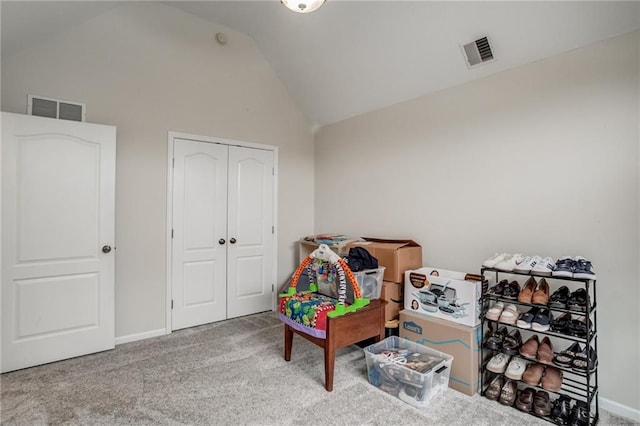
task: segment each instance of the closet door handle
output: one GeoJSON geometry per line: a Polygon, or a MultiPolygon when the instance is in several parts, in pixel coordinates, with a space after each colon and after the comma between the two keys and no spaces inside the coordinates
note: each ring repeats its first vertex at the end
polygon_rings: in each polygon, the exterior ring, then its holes
{"type": "Polygon", "coordinates": [[[226,241],[224,240],[226,239],[220,238],[222,239],[218,239],[220,240],[218,241],[220,245],[224,245],[226,241]]]}
{"type": "Polygon", "coordinates": [[[236,243],[236,239],[235,238],[231,238],[229,242],[232,244],[235,244],[236,243]]]}

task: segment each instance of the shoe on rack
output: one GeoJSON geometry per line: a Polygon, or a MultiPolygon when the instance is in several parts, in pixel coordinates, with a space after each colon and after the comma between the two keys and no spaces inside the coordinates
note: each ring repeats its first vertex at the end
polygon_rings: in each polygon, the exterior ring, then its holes
{"type": "Polygon", "coordinates": [[[551,413],[551,404],[548,392],[542,390],[538,390],[534,398],[533,407],[532,411],[536,414],[540,416],[549,416],[551,413]]]}
{"type": "Polygon", "coordinates": [[[515,325],[517,321],[518,315],[518,311],[516,305],[512,304],[506,305],[499,318],[499,322],[511,325],[515,325]]]}
{"type": "Polygon", "coordinates": [[[482,263],[482,266],[488,268],[493,268],[495,267],[497,263],[501,262],[508,254],[506,253],[495,253],[494,255],[487,259],[482,263]]]}
{"type": "Polygon", "coordinates": [[[520,328],[527,329],[531,329],[533,320],[534,320],[540,308],[534,307],[528,311],[521,314],[518,318],[516,322],[516,326],[520,328]]]}
{"type": "Polygon", "coordinates": [[[532,297],[538,285],[537,281],[533,277],[529,277],[525,283],[522,289],[518,295],[518,302],[523,303],[531,303],[532,297]]]}
{"type": "Polygon", "coordinates": [[[543,277],[538,284],[538,286],[532,296],[532,300],[531,300],[533,304],[547,305],[549,301],[549,297],[550,291],[549,285],[543,277]]]}
{"type": "Polygon", "coordinates": [[[537,355],[539,344],[538,335],[534,334],[527,339],[521,347],[519,351],[520,355],[528,359],[535,360],[537,355]]]}
{"type": "Polygon", "coordinates": [[[528,387],[523,390],[517,399],[515,405],[518,410],[525,412],[530,412],[532,408],[533,404],[533,400],[536,392],[534,388],[528,387]]]}
{"type": "Polygon", "coordinates": [[[574,342],[573,344],[566,349],[554,355],[553,362],[556,365],[567,368],[571,368],[577,353],[583,352],[578,342],[574,342]]]}
{"type": "Polygon", "coordinates": [[[532,330],[543,332],[544,331],[548,331],[553,320],[553,316],[551,312],[547,309],[540,309],[536,315],[531,325],[532,330]]]}
{"type": "Polygon", "coordinates": [[[487,365],[487,370],[495,373],[502,374],[505,372],[510,357],[507,355],[502,353],[498,353],[492,357],[487,365]]]}
{"type": "Polygon", "coordinates": [[[485,397],[491,400],[497,400],[500,396],[502,388],[504,384],[504,378],[502,375],[498,375],[490,382],[489,386],[485,392],[485,397]]]}
{"type": "Polygon", "coordinates": [[[550,257],[545,257],[540,260],[531,270],[532,274],[543,276],[552,276],[552,272],[554,268],[555,264],[554,260],[550,257]]]}
{"type": "Polygon", "coordinates": [[[486,319],[493,321],[498,321],[502,312],[504,309],[504,303],[500,301],[498,301],[490,307],[485,316],[486,319]]]}
{"type": "Polygon", "coordinates": [[[537,361],[543,364],[549,365],[553,363],[553,358],[554,354],[552,345],[549,337],[545,336],[540,343],[538,349],[536,356],[537,361]]]}
{"type": "Polygon", "coordinates": [[[589,302],[587,293],[585,288],[580,287],[575,291],[570,294],[567,300],[567,308],[571,310],[585,312],[587,311],[588,303],[589,302]]]}
{"type": "Polygon", "coordinates": [[[502,352],[508,355],[512,356],[517,354],[522,344],[522,340],[520,332],[518,329],[513,329],[509,334],[505,336],[502,342],[502,352]]]}
{"type": "Polygon", "coordinates": [[[589,425],[589,417],[587,413],[587,404],[583,401],[576,401],[576,403],[572,409],[570,415],[569,420],[569,424],[573,426],[585,426],[589,425]]]}
{"type": "Polygon", "coordinates": [[[581,279],[596,280],[596,274],[592,266],[591,262],[584,258],[585,257],[577,256],[575,258],[575,269],[573,275],[573,277],[577,279],[581,279]]]}
{"type": "Polygon", "coordinates": [[[518,296],[520,292],[520,286],[518,282],[514,280],[513,280],[506,286],[503,292],[502,297],[506,299],[513,300],[517,300],[518,296]]]}
{"type": "Polygon", "coordinates": [[[546,390],[554,392],[558,392],[561,388],[562,383],[563,379],[563,372],[556,368],[551,366],[547,366],[546,368],[540,384],[546,390]]]}
{"type": "Polygon", "coordinates": [[[513,270],[514,272],[525,273],[530,273],[535,266],[543,259],[538,256],[526,256],[523,261],[518,264],[513,270]]]}
{"type": "Polygon", "coordinates": [[[572,278],[575,270],[576,264],[575,260],[568,256],[564,256],[557,260],[553,269],[552,276],[557,277],[563,277],[572,278]]]}
{"type": "Polygon", "coordinates": [[[561,286],[551,295],[550,299],[549,306],[554,308],[567,309],[567,304],[569,297],[570,292],[567,286],[561,286]]]}
{"type": "Polygon", "coordinates": [[[569,328],[569,334],[576,337],[585,338],[587,337],[587,325],[592,332],[593,332],[591,320],[585,316],[586,317],[581,317],[576,319],[572,319],[569,328]]]}
{"type": "Polygon", "coordinates": [[[551,325],[551,329],[555,332],[566,334],[568,335],[570,332],[570,327],[572,319],[572,313],[566,312],[559,317],[553,320],[551,325]]]}
{"type": "Polygon", "coordinates": [[[486,339],[485,345],[488,349],[495,350],[501,350],[503,345],[503,341],[508,332],[506,327],[502,326],[495,331],[491,333],[491,335],[486,339]]]}
{"type": "Polygon", "coordinates": [[[538,386],[538,385],[543,377],[544,371],[545,369],[543,365],[536,363],[530,363],[523,374],[522,381],[532,386],[538,386]]]}
{"type": "Polygon", "coordinates": [[[513,406],[516,399],[517,393],[517,383],[511,380],[507,380],[505,384],[502,389],[499,400],[500,403],[509,406],[513,406]]]}
{"type": "Polygon", "coordinates": [[[567,425],[569,420],[570,406],[571,398],[565,395],[561,395],[558,399],[555,400],[553,406],[551,414],[551,419],[556,423],[562,425],[567,425]]]}
{"type": "Polygon", "coordinates": [[[585,373],[589,372],[590,373],[594,372],[598,364],[597,355],[596,351],[587,344],[582,351],[575,353],[574,358],[571,365],[573,370],[578,372],[585,373]]]}
{"type": "Polygon", "coordinates": [[[487,294],[487,295],[492,296],[502,297],[503,293],[505,289],[509,284],[509,280],[503,279],[498,283],[494,286],[488,289],[487,294]]]}
{"type": "Polygon", "coordinates": [[[515,380],[521,380],[524,372],[526,368],[527,364],[524,360],[520,358],[516,357],[512,358],[507,367],[505,372],[505,376],[510,379],[515,380]]]}
{"type": "Polygon", "coordinates": [[[507,254],[500,262],[496,263],[495,268],[501,271],[506,272],[510,272],[521,263],[523,262],[525,258],[522,254],[507,254]]]}

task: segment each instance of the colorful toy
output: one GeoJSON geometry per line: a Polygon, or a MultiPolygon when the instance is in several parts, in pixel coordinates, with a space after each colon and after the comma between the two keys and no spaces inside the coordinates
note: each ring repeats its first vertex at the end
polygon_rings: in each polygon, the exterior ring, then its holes
{"type": "Polygon", "coordinates": [[[357,281],[345,261],[325,244],[321,245],[302,261],[293,275],[287,292],[279,295],[280,299],[280,318],[286,323],[297,330],[322,339],[325,338],[327,317],[332,318],[353,312],[369,304],[369,299],[362,297],[357,281]],[[324,275],[325,281],[334,282],[338,287],[338,300],[316,293],[318,289],[316,270],[311,265],[317,261],[321,263],[319,272],[324,275]],[[309,291],[297,292],[298,279],[306,268],[310,282],[309,291]],[[354,304],[346,305],[347,290],[347,280],[352,287],[354,294],[354,304]],[[335,276],[331,274],[335,269],[335,276]]]}

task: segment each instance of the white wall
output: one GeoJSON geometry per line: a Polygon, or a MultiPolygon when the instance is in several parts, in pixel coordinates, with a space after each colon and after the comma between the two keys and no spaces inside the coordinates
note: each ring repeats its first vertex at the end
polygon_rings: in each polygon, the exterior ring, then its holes
{"type": "Polygon", "coordinates": [[[123,5],[36,47],[2,58],[2,111],[25,113],[27,93],[87,103],[87,121],[117,125],[116,268],[116,337],[122,337],[158,331],[165,327],[166,263],[167,131],[175,131],[279,146],[279,205],[278,284],[284,282],[296,266],[296,239],[313,231],[313,207],[311,199],[300,203],[299,194],[311,192],[314,178],[313,139],[308,124],[273,71],[261,55],[252,39],[240,33],[217,26],[168,6],[145,2],[123,5]],[[215,43],[214,34],[224,30],[230,41],[223,48],[215,43]]]}
{"type": "Polygon", "coordinates": [[[635,32],[549,59],[322,128],[316,136],[316,232],[337,232],[355,236],[410,237],[423,245],[424,264],[450,269],[479,272],[481,262],[495,252],[518,252],[551,256],[582,255],[592,260],[599,279],[597,284],[601,397],[631,408],[633,417],[640,413],[640,360],[639,273],[639,107],[639,32],[635,32]]]}

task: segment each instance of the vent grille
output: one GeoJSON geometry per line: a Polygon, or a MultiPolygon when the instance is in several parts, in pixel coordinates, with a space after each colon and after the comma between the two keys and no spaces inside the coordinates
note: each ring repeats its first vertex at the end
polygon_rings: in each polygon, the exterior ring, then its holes
{"type": "Polygon", "coordinates": [[[85,105],[80,103],[65,101],[38,96],[28,95],[27,114],[37,116],[76,121],[86,121],[85,105]]]}
{"type": "Polygon", "coordinates": [[[494,56],[488,39],[486,36],[466,44],[462,46],[464,55],[468,66],[471,67],[494,60],[494,56]]]}

